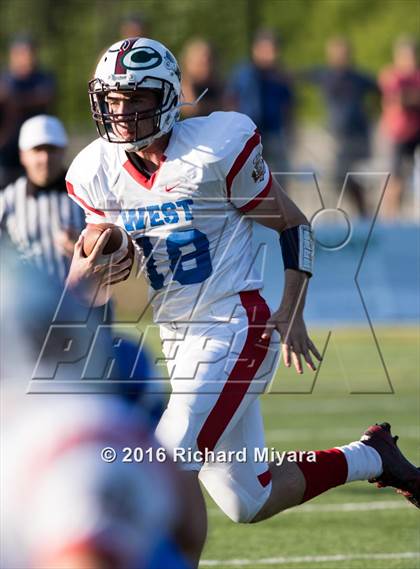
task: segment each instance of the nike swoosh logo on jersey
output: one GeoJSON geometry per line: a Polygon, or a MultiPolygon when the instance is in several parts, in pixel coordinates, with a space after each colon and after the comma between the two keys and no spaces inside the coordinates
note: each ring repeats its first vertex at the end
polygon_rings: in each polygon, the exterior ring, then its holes
{"type": "Polygon", "coordinates": [[[165,191],[168,192],[172,191],[172,190],[180,185],[180,182],[178,183],[173,186],[169,187],[165,187],[165,191]]]}

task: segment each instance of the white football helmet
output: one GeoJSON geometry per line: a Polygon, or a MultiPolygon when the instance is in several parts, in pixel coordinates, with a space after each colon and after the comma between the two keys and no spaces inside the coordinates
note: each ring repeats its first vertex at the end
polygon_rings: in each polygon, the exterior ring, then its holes
{"type": "Polygon", "coordinates": [[[179,66],[173,54],[161,43],[147,38],[130,38],[115,43],[103,54],[96,69],[94,78],[89,82],[89,93],[92,113],[99,135],[109,142],[124,144],[125,151],[136,151],[148,146],[155,140],[172,129],[179,116],[179,109],[181,90],[181,78],[179,66]],[[106,101],[107,94],[111,92],[120,92],[129,93],[141,89],[150,89],[158,94],[158,104],[152,111],[117,114],[111,112],[106,101]],[[122,124],[131,126],[130,130],[134,133],[132,139],[124,140],[116,133],[115,125],[122,124]],[[146,119],[152,125],[147,132],[140,135],[139,122],[146,119]]]}

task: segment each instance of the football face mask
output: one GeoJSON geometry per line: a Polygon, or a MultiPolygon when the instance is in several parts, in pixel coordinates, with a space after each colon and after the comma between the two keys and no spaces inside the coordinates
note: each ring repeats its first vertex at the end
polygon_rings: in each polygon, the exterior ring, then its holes
{"type": "Polygon", "coordinates": [[[162,116],[173,107],[173,97],[169,86],[164,87],[164,81],[160,81],[163,86],[159,89],[144,89],[137,85],[132,90],[112,88],[95,79],[89,84],[89,92],[93,117],[95,121],[99,135],[106,140],[113,143],[131,144],[140,148],[150,144],[150,139],[155,139],[161,134],[162,116]]]}
{"type": "Polygon", "coordinates": [[[147,147],[157,138],[170,131],[179,115],[180,81],[180,72],[176,61],[172,54],[159,42],[143,38],[135,38],[116,43],[102,56],[95,73],[95,78],[89,82],[89,94],[93,118],[100,136],[109,142],[123,144],[126,151],[135,151],[147,147]]]}

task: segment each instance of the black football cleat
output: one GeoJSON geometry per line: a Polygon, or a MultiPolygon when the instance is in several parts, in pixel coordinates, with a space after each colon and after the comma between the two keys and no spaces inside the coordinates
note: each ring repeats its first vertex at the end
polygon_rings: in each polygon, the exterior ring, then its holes
{"type": "Polygon", "coordinates": [[[369,427],[361,438],[361,442],[375,449],[381,456],[383,467],[383,471],[381,475],[375,478],[369,480],[369,482],[374,483],[380,488],[390,486],[396,489],[398,493],[402,495],[414,505],[420,509],[420,469],[415,466],[404,457],[397,445],[398,436],[392,436],[390,423],[386,423],[376,424],[369,427]]]}

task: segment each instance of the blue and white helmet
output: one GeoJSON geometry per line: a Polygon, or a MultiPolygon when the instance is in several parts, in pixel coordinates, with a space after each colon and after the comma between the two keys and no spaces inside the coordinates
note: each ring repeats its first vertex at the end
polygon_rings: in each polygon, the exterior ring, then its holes
{"type": "Polygon", "coordinates": [[[178,64],[172,53],[160,42],[146,38],[130,38],[115,43],[103,54],[96,69],[94,78],[89,82],[89,93],[92,113],[99,135],[109,142],[123,144],[126,151],[135,151],[147,147],[155,140],[172,129],[175,122],[179,116],[179,109],[181,90],[181,76],[178,64]],[[116,114],[111,112],[106,101],[107,94],[111,92],[123,92],[128,93],[141,89],[150,89],[158,94],[158,105],[151,111],[126,114],[116,114]],[[119,123],[131,123],[134,138],[127,140],[122,140],[115,131],[115,126],[119,123]],[[153,118],[153,125],[149,132],[140,134],[139,121],[153,118]]]}

